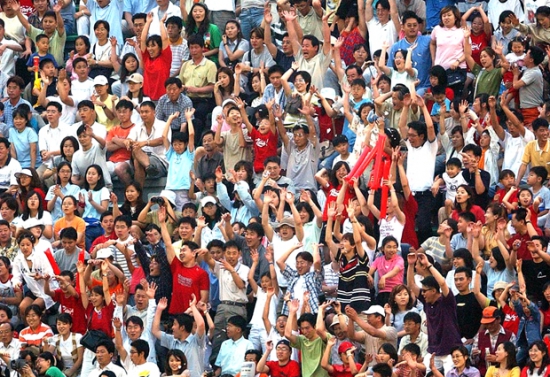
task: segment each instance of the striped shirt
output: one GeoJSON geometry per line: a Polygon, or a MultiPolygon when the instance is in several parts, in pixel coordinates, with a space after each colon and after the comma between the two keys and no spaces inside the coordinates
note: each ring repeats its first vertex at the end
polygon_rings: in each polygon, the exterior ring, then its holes
{"type": "Polygon", "coordinates": [[[41,346],[43,338],[52,337],[54,336],[52,329],[47,325],[43,323],[39,323],[41,324],[34,330],[30,327],[26,327],[20,332],[19,337],[20,342],[25,343],[29,346],[41,346]]]}

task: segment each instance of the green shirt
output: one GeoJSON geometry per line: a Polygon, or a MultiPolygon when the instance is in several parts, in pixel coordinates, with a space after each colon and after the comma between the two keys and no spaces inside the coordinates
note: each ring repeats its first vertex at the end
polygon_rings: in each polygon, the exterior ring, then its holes
{"type": "Polygon", "coordinates": [[[45,375],[47,376],[54,377],[66,377],[64,373],[61,370],[54,366],[52,366],[47,370],[45,375]]]}
{"type": "MultiPolygon", "coordinates": [[[[221,34],[218,27],[214,24],[210,22],[208,31],[203,35],[204,41],[204,50],[205,52],[213,50],[218,49],[221,43],[222,39],[221,34]]],[[[218,62],[218,54],[213,54],[215,55],[208,56],[208,59],[217,64],[218,62]]],[[[196,34],[199,30],[196,27],[192,34],[196,34]]]]}
{"type": "Polygon", "coordinates": [[[321,367],[321,360],[327,344],[319,337],[318,337],[312,341],[308,340],[305,336],[299,335],[296,339],[296,343],[291,343],[291,346],[300,350],[302,354],[301,365],[302,377],[328,377],[328,372],[321,367]]]}
{"type": "Polygon", "coordinates": [[[500,68],[494,68],[490,71],[488,71],[477,64],[476,63],[472,72],[476,77],[476,82],[475,95],[485,93],[491,96],[499,97],[498,96],[502,79],[502,72],[500,68]]]}
{"type": "MultiPolygon", "coordinates": [[[[63,33],[63,35],[59,35],[57,28],[53,35],[49,39],[49,47],[48,52],[53,55],[59,68],[64,66],[64,57],[63,55],[65,46],[66,38],[66,32],[63,33]]],[[[41,34],[45,34],[43,30],[37,28],[31,25],[31,29],[29,35],[30,38],[35,42],[37,36],[41,34]]]]}

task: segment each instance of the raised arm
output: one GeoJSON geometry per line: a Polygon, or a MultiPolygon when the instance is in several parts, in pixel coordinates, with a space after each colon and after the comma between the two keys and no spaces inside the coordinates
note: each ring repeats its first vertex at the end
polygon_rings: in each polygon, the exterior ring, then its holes
{"type": "Polygon", "coordinates": [[[176,256],[175,251],[172,245],[172,241],[166,223],[166,208],[162,205],[158,210],[158,219],[161,226],[161,233],[163,241],[165,245],[167,260],[170,265],[176,256]]]}

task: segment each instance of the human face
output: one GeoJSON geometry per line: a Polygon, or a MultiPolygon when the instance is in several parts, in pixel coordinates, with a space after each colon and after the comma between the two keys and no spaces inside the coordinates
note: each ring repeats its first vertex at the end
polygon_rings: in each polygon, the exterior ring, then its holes
{"type": "Polygon", "coordinates": [[[228,23],[227,23],[225,27],[225,33],[227,37],[231,40],[233,40],[237,38],[239,30],[236,24],[232,22],[228,23]]]}
{"type": "Polygon", "coordinates": [[[407,335],[418,333],[420,330],[420,324],[418,324],[413,321],[408,320],[403,323],[403,328],[407,335]]]}
{"type": "Polygon", "coordinates": [[[112,233],[114,228],[114,217],[112,216],[105,216],[101,222],[101,225],[105,232],[105,234],[109,234],[108,235],[112,233]]]}
{"type": "Polygon", "coordinates": [[[500,22],[499,24],[501,28],[503,35],[507,35],[512,30],[513,26],[513,25],[509,17],[506,17],[503,22],[500,22]]]}
{"type": "Polygon", "coordinates": [[[417,148],[421,146],[422,145],[424,141],[424,137],[419,135],[417,131],[411,128],[409,128],[407,134],[408,139],[410,143],[413,148],[417,148]]]}
{"type": "Polygon", "coordinates": [[[151,107],[147,106],[141,106],[140,109],[140,115],[143,122],[150,125],[154,123],[155,119],[155,112],[151,107]]]}
{"type": "Polygon", "coordinates": [[[296,2],[294,6],[295,6],[296,10],[300,12],[303,16],[306,16],[309,12],[311,7],[310,6],[308,2],[308,1],[303,0],[305,1],[296,2]]]}
{"type": "Polygon", "coordinates": [[[230,247],[225,250],[224,255],[226,261],[232,266],[236,266],[239,260],[241,254],[239,250],[238,249],[233,247],[230,247]]]}
{"type": "Polygon", "coordinates": [[[400,51],[399,51],[395,53],[394,58],[394,63],[398,71],[400,71],[404,70],[405,64],[405,57],[404,57],[402,52],[400,51]]]}
{"type": "Polygon", "coordinates": [[[305,321],[300,324],[300,325],[299,329],[301,334],[305,336],[306,338],[310,340],[314,338],[316,333],[315,327],[310,323],[305,321]]]}
{"type": "Polygon", "coordinates": [[[269,77],[270,83],[277,89],[281,88],[282,84],[281,82],[281,78],[282,76],[280,72],[273,72],[269,77]]]}
{"type": "Polygon", "coordinates": [[[29,187],[32,180],[30,176],[22,174],[19,179],[20,186],[26,188],[28,188],[29,187]]]}
{"type": "Polygon", "coordinates": [[[95,168],[89,168],[87,172],[86,173],[86,180],[90,186],[90,187],[95,186],[98,182],[101,176],[95,168]]]}
{"type": "Polygon", "coordinates": [[[297,91],[301,93],[305,91],[307,87],[307,85],[304,79],[301,75],[297,75],[294,81],[294,85],[295,85],[297,91]]]}
{"type": "Polygon", "coordinates": [[[383,24],[387,22],[389,20],[390,10],[384,8],[379,4],[377,4],[376,9],[376,15],[379,21],[383,24]]]}
{"type": "Polygon", "coordinates": [[[26,320],[28,324],[31,328],[36,328],[40,323],[41,322],[40,317],[35,311],[31,310],[25,317],[26,320]]]}
{"type": "Polygon", "coordinates": [[[223,257],[223,249],[219,247],[211,247],[210,252],[215,261],[220,261],[223,257]]]}
{"type": "Polygon", "coordinates": [[[256,75],[252,80],[252,88],[255,93],[260,93],[261,91],[261,81],[256,75]]]}
{"type": "Polygon", "coordinates": [[[548,127],[539,127],[535,133],[535,135],[537,139],[538,140],[545,143],[548,139],[549,131],[548,127]]]}
{"type": "Polygon", "coordinates": [[[279,231],[280,235],[283,240],[287,240],[293,237],[294,233],[294,229],[291,227],[287,225],[282,225],[279,229],[279,231]]]}
{"type": "Polygon", "coordinates": [[[40,357],[38,357],[35,364],[37,369],[41,374],[45,374],[48,369],[50,368],[51,364],[50,362],[40,357]]]}
{"type": "Polygon", "coordinates": [[[478,35],[483,31],[484,25],[483,21],[481,17],[475,17],[471,23],[471,28],[472,32],[474,35],[478,35]]]}
{"type": "Polygon", "coordinates": [[[103,24],[99,24],[97,28],[94,29],[94,33],[95,33],[97,39],[102,42],[108,39],[109,33],[103,24]]]}
{"type": "Polygon", "coordinates": [[[189,239],[192,234],[193,234],[193,230],[192,226],[188,223],[183,223],[178,227],[178,231],[180,238],[185,239],[189,239]]]}
{"type": "Polygon", "coordinates": [[[513,53],[519,56],[520,55],[521,55],[524,53],[525,49],[522,43],[517,41],[516,42],[512,42],[512,44],[511,48],[513,53]]]}
{"type": "Polygon", "coordinates": [[[26,118],[19,115],[16,115],[13,119],[14,127],[19,131],[20,131],[24,130],[27,124],[27,120],[26,118]]]}
{"type": "Polygon", "coordinates": [[[159,56],[160,54],[161,49],[159,45],[155,42],[157,41],[149,41],[146,46],[147,51],[149,54],[151,59],[153,59],[159,56]]]}
{"type": "Polygon", "coordinates": [[[452,178],[459,174],[461,170],[456,166],[447,166],[446,169],[447,174],[452,178]]]}
{"type": "MultiPolygon", "coordinates": [[[[139,326],[139,325],[132,322],[128,322],[126,327],[127,333],[129,337],[132,341],[135,340],[139,339],[143,331],[143,328],[139,326]]],[[[146,297],[144,290],[139,290],[141,291],[136,291],[141,293],[141,298],[140,296],[141,304],[139,304],[143,307],[137,309],[142,310],[147,307],[147,295],[146,297]]],[[[137,307],[137,303],[136,301],[136,305],[137,307]]],[[[137,297],[137,292],[136,295],[137,297]]]]}
{"type": "Polygon", "coordinates": [[[390,362],[391,358],[391,356],[382,349],[384,348],[380,348],[375,356],[375,359],[377,363],[380,363],[387,364],[390,362]]]}
{"type": "Polygon", "coordinates": [[[50,124],[58,124],[59,119],[61,116],[61,114],[55,106],[48,106],[46,110],[46,115],[47,119],[50,124]]]}
{"type": "Polygon", "coordinates": [[[410,296],[407,290],[405,289],[403,289],[395,295],[395,302],[399,307],[403,307],[407,305],[409,303],[410,297],[410,296]]]}
{"type": "Polygon", "coordinates": [[[300,257],[299,256],[296,260],[296,268],[299,275],[303,275],[309,272],[311,268],[312,263],[305,260],[300,257]]]}
{"type": "Polygon", "coordinates": [[[101,346],[96,348],[96,357],[99,364],[104,366],[110,363],[111,362],[112,354],[108,353],[107,349],[103,346],[101,346]]]}
{"type": "Polygon", "coordinates": [[[383,250],[386,260],[388,260],[392,259],[394,255],[398,252],[398,246],[396,242],[392,241],[390,241],[384,246],[383,250]]]}
{"type": "Polygon", "coordinates": [[[179,373],[182,366],[182,363],[180,359],[172,355],[171,355],[168,360],[169,366],[172,372],[176,374],[178,374],[179,373]]]}
{"type": "Polygon", "coordinates": [[[40,199],[37,194],[33,194],[32,196],[27,199],[27,205],[30,210],[37,210],[39,206],[40,200],[40,199]]]}
{"type": "Polygon", "coordinates": [[[200,23],[204,21],[206,16],[206,14],[205,9],[200,6],[194,6],[192,10],[192,16],[196,23],[200,23]]]}
{"type": "Polygon", "coordinates": [[[491,68],[494,66],[494,62],[493,57],[490,56],[486,51],[482,51],[480,55],[480,61],[483,68],[491,68]]]}
{"type": "Polygon", "coordinates": [[[434,302],[436,302],[435,301],[437,297],[437,293],[435,289],[431,287],[422,286],[421,294],[422,294],[426,302],[430,304],[434,302]]]}
{"type": "Polygon", "coordinates": [[[452,262],[453,262],[453,266],[455,269],[459,267],[463,267],[465,266],[465,262],[463,258],[459,257],[453,257],[452,262]]]}
{"type": "Polygon", "coordinates": [[[65,215],[69,214],[73,215],[76,209],[76,206],[72,198],[67,198],[63,200],[62,205],[62,209],[65,215]]]}
{"type": "Polygon", "coordinates": [[[401,110],[403,107],[403,102],[400,98],[399,100],[399,96],[397,92],[392,92],[392,101],[393,109],[397,111],[401,110]]]}
{"type": "MultiPolygon", "coordinates": [[[[279,178],[281,169],[278,163],[270,162],[266,165],[266,168],[265,168],[270,174],[270,178],[275,180],[279,178]]],[[[1,144],[0,146],[1,148],[1,144]]]]}
{"type": "Polygon", "coordinates": [[[104,96],[108,95],[108,85],[95,85],[94,88],[98,96],[104,96]]]}
{"type": "Polygon", "coordinates": [[[242,117],[240,113],[241,112],[234,109],[230,111],[227,116],[227,122],[231,125],[238,125],[242,124],[242,117]]]}
{"type": "Polygon", "coordinates": [[[207,153],[208,152],[212,152],[214,149],[214,143],[213,145],[214,140],[213,136],[210,134],[208,134],[203,137],[202,142],[203,146],[207,153]]]}
{"type": "Polygon", "coordinates": [[[199,59],[202,58],[203,54],[203,50],[200,45],[196,44],[190,44],[189,47],[190,56],[195,59],[199,59]]]}
{"type": "Polygon", "coordinates": [[[83,62],[78,62],[74,68],[74,71],[77,75],[79,80],[82,81],[88,76],[88,67],[87,63],[82,61],[83,62]]]}
{"type": "Polygon", "coordinates": [[[48,38],[41,38],[36,44],[37,50],[42,53],[46,53],[48,50],[49,46],[49,42],[48,38]]]}
{"type": "Polygon", "coordinates": [[[126,223],[122,221],[119,221],[115,223],[115,233],[119,239],[126,239],[129,235],[129,229],[126,223]]]}
{"type": "Polygon", "coordinates": [[[261,286],[264,291],[265,291],[269,288],[272,287],[272,283],[271,278],[270,278],[267,276],[263,276],[261,279],[261,286]]]}
{"type": "Polygon", "coordinates": [[[314,47],[309,39],[303,39],[302,44],[302,52],[305,59],[307,60],[314,57],[317,53],[318,50],[318,46],[314,47]]]}
{"type": "Polygon", "coordinates": [[[496,352],[495,353],[496,359],[495,361],[499,363],[505,361],[508,355],[508,354],[505,350],[503,344],[500,344],[497,348],[496,352]]]}
{"type": "Polygon", "coordinates": [[[174,140],[172,143],[172,147],[174,151],[178,154],[182,154],[184,151],[186,147],[186,144],[182,141],[178,140],[174,140]]]}
{"type": "Polygon", "coordinates": [[[298,130],[293,132],[294,137],[294,141],[297,147],[300,148],[305,147],[307,143],[307,136],[304,132],[303,130],[298,130]]]}
{"type": "Polygon", "coordinates": [[[80,55],[85,55],[86,53],[86,45],[82,39],[83,38],[77,38],[79,39],[75,40],[75,51],[80,55]]]}
{"type": "Polygon", "coordinates": [[[66,335],[70,333],[71,329],[71,324],[63,322],[58,320],[56,323],[57,329],[60,335],[66,335]]]}
{"type": "Polygon", "coordinates": [[[404,19],[403,27],[405,34],[406,38],[416,38],[418,34],[419,29],[419,25],[417,20],[414,18],[409,18],[405,20],[404,19]]]}
{"type": "Polygon", "coordinates": [[[133,203],[137,201],[140,195],[140,194],[135,187],[136,186],[131,185],[126,188],[125,193],[126,200],[130,202],[131,203],[133,203]]]}
{"type": "Polygon", "coordinates": [[[532,362],[536,365],[540,365],[545,354],[546,353],[539,349],[537,345],[532,345],[529,350],[529,356],[532,362]]]}
{"type": "Polygon", "coordinates": [[[454,279],[455,285],[459,292],[464,292],[468,290],[469,285],[471,281],[471,277],[470,279],[467,278],[465,272],[460,272],[462,273],[455,274],[454,279]]]}
{"type": "MultiPolygon", "coordinates": [[[[94,122],[95,120],[96,115],[94,110],[88,107],[84,106],[78,110],[79,115],[81,119],[84,124],[90,124],[94,122]]],[[[80,141],[80,135],[78,138],[79,138],[80,141]]]]}
{"type": "Polygon", "coordinates": [[[459,187],[456,192],[456,199],[457,203],[462,204],[467,202],[470,197],[469,193],[467,192],[465,188],[461,187],[459,187]]]}
{"type": "Polygon", "coordinates": [[[281,344],[276,347],[276,355],[279,362],[284,362],[289,360],[290,359],[291,351],[289,347],[283,344],[281,344]]]}
{"type": "Polygon", "coordinates": [[[455,367],[455,368],[460,369],[462,369],[466,364],[467,357],[463,355],[460,351],[456,350],[452,353],[452,360],[455,367]]]}
{"type": "Polygon", "coordinates": [[[282,50],[285,55],[289,55],[292,54],[293,50],[292,49],[292,45],[289,37],[284,37],[282,43],[282,50]]]}
{"type": "Polygon", "coordinates": [[[228,75],[224,72],[220,72],[218,75],[218,80],[223,88],[227,87],[229,85],[230,79],[228,75]]]}
{"type": "Polygon", "coordinates": [[[351,86],[351,95],[354,99],[358,100],[364,96],[365,90],[361,85],[355,85],[351,86]]]}
{"type": "Polygon", "coordinates": [[[455,26],[456,20],[454,13],[451,11],[449,11],[441,15],[441,17],[444,27],[449,28],[451,28],[455,26]]]}
{"type": "Polygon", "coordinates": [[[181,34],[181,28],[180,28],[176,25],[172,23],[166,25],[166,28],[168,36],[171,40],[178,40],[181,34]]]}
{"type": "Polygon", "coordinates": [[[550,17],[548,17],[541,15],[536,15],[537,24],[539,24],[542,28],[546,29],[550,28],[550,17]]]}
{"type": "MultiPolygon", "coordinates": [[[[390,89],[390,84],[388,81],[384,80],[380,80],[378,83],[378,88],[380,92],[384,93],[388,93],[390,89]]],[[[395,101],[393,101],[394,108],[395,110],[395,101]]],[[[393,94],[392,96],[392,101],[393,99],[393,94]]]]}
{"type": "Polygon", "coordinates": [[[68,253],[72,253],[76,248],[76,240],[71,239],[67,238],[62,238],[62,245],[63,247],[68,253]]]}
{"type": "Polygon", "coordinates": [[[0,339],[3,343],[7,344],[10,343],[13,337],[13,333],[8,323],[10,319],[7,319],[7,316],[3,310],[1,313],[0,311],[0,318],[2,325],[0,325],[0,339]],[[2,315],[8,320],[2,320],[2,315]]]}
{"type": "MultiPolygon", "coordinates": [[[[11,231],[9,227],[4,225],[5,226],[0,226],[0,242],[1,242],[5,243],[9,241],[11,237],[11,231]]],[[[4,263],[0,261],[0,275],[3,275],[4,273],[4,269],[1,267],[3,264],[4,263]]]]}
{"type": "Polygon", "coordinates": [[[204,206],[203,207],[203,212],[210,217],[216,216],[215,215],[217,208],[215,204],[213,203],[208,203],[204,206]]]}
{"type": "Polygon", "coordinates": [[[116,110],[117,117],[123,125],[131,122],[131,120],[132,110],[124,107],[117,109],[116,110]]]}
{"type": "Polygon", "coordinates": [[[255,33],[253,33],[250,38],[250,43],[253,49],[258,50],[262,48],[263,46],[264,41],[263,39],[258,37],[255,33]]]}
{"type": "Polygon", "coordinates": [[[30,240],[25,238],[19,244],[20,249],[21,251],[24,255],[28,255],[32,253],[33,245],[30,240]]]}
{"type": "Polygon", "coordinates": [[[181,261],[185,264],[187,263],[191,263],[195,261],[196,251],[191,250],[188,245],[185,245],[181,247],[179,257],[181,261]]]}
{"type": "Polygon", "coordinates": [[[529,191],[525,190],[519,194],[518,199],[519,203],[524,207],[528,207],[532,200],[532,195],[529,191]]]}

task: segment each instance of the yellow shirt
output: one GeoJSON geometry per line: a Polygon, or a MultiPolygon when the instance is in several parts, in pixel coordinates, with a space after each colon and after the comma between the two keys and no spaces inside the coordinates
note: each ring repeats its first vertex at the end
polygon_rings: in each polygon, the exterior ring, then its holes
{"type": "MultiPolygon", "coordinates": [[[[117,117],[110,120],[105,113],[105,110],[101,106],[95,105],[94,107],[97,117],[95,121],[105,126],[108,132],[114,126],[119,124],[120,122],[117,117]]],[[[117,97],[113,95],[108,95],[107,99],[103,102],[112,112],[118,102],[118,98],[113,101],[113,98],[117,97]]]]}
{"type": "Polygon", "coordinates": [[[529,163],[531,167],[538,166],[542,166],[546,168],[550,175],[550,141],[547,141],[546,145],[541,149],[538,144],[538,140],[535,140],[530,142],[526,145],[522,159],[522,163],[529,165],[529,163]]]}
{"type": "MultiPolygon", "coordinates": [[[[189,86],[199,88],[209,85],[215,84],[217,71],[216,64],[204,56],[203,59],[199,64],[195,64],[193,60],[191,59],[183,63],[180,72],[179,77],[184,86],[189,86]]],[[[188,97],[193,98],[201,97],[202,98],[212,98],[212,93],[201,94],[193,93],[187,93],[188,97]]]]}
{"type": "Polygon", "coordinates": [[[494,366],[490,366],[485,375],[485,377],[519,377],[520,375],[520,368],[517,366],[503,374],[499,374],[499,368],[494,366]]]}

